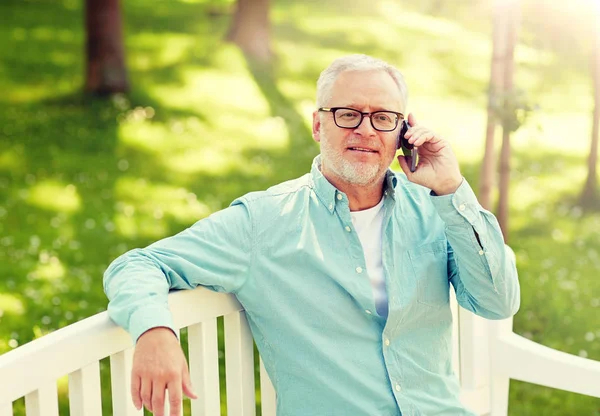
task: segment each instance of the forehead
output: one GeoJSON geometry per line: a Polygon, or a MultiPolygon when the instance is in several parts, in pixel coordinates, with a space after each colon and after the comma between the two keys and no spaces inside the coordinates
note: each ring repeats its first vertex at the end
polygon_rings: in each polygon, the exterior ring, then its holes
{"type": "Polygon", "coordinates": [[[391,76],[386,71],[380,70],[372,71],[346,71],[341,73],[337,78],[332,88],[331,102],[329,106],[355,106],[362,110],[368,107],[370,111],[381,109],[385,109],[404,112],[404,104],[399,88],[391,76]]]}

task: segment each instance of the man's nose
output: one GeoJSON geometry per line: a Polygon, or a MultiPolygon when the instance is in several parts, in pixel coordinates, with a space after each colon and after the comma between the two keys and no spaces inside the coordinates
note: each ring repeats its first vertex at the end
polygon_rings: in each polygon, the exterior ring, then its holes
{"type": "Polygon", "coordinates": [[[361,122],[355,129],[356,132],[363,135],[375,135],[376,131],[371,124],[370,115],[365,115],[362,120],[361,122]]]}

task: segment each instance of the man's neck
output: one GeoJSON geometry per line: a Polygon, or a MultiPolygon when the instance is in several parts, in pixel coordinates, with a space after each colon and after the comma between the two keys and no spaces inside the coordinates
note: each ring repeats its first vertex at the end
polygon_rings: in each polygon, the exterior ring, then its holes
{"type": "Polygon", "coordinates": [[[345,192],[349,199],[349,207],[350,211],[360,211],[371,208],[375,206],[380,202],[383,195],[383,181],[377,186],[368,190],[360,190],[360,191],[356,188],[351,189],[349,192],[345,192]],[[357,191],[354,194],[348,193],[353,191],[357,191]]]}
{"type": "Polygon", "coordinates": [[[373,184],[361,185],[351,184],[335,178],[331,178],[326,175],[324,175],[330,183],[347,196],[349,201],[349,207],[350,211],[359,211],[371,208],[377,205],[381,200],[385,183],[385,175],[372,183],[373,184]]]}

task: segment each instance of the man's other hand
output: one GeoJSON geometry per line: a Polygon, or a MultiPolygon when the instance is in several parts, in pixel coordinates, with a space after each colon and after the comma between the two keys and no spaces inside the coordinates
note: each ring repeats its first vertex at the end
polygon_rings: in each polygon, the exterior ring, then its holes
{"type": "Polygon", "coordinates": [[[168,398],[170,405],[170,416],[179,416],[181,409],[182,391],[189,397],[194,399],[198,398],[192,390],[192,388],[186,359],[175,334],[169,328],[159,327],[148,330],[140,336],[135,348],[131,382],[131,392],[134,405],[139,410],[144,406],[156,416],[164,416],[165,390],[168,390],[168,398]]]}

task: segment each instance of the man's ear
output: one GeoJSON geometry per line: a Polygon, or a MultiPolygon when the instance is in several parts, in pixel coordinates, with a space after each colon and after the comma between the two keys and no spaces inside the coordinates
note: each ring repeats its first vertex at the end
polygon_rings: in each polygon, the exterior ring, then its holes
{"type": "Polygon", "coordinates": [[[320,137],[321,123],[320,114],[318,111],[314,111],[313,114],[312,132],[313,138],[316,142],[320,142],[320,137]]]}

